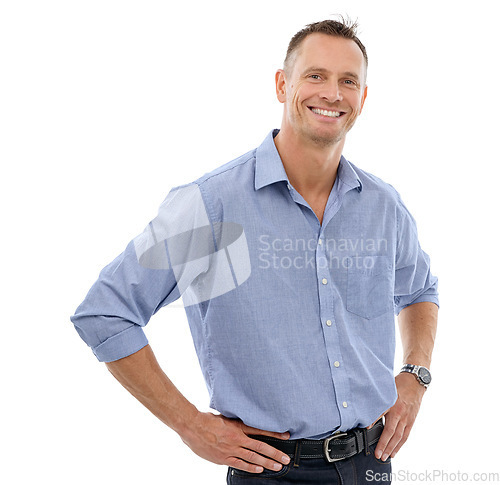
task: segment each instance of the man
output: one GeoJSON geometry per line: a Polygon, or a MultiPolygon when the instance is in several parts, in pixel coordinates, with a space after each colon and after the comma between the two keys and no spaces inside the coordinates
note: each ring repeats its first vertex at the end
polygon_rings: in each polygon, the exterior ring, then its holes
{"type": "Polygon", "coordinates": [[[276,74],[276,95],[284,107],[281,129],[272,131],[260,147],[184,186],[172,189],[151,224],[103,271],[72,318],[77,331],[118,380],[155,415],[175,431],[196,454],[212,462],[229,466],[228,483],[342,483],[388,483],[391,459],[406,441],[430,378],[429,368],[437,323],[437,280],[430,272],[429,259],[419,246],[415,222],[394,188],[351,164],[341,155],[346,136],[361,113],[366,97],[367,54],[352,25],[329,20],[309,25],[291,39],[284,65],[276,74]],[[211,398],[211,407],[221,414],[201,413],[185,399],[160,368],[142,330],[155,311],[182,296],[198,356],[211,398]],[[406,367],[394,380],[394,312],[398,314],[406,367]]]}

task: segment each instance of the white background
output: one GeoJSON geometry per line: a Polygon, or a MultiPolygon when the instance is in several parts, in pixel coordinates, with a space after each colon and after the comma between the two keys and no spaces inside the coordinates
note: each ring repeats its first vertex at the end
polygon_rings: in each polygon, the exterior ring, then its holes
{"type": "MultiPolygon", "coordinates": [[[[281,65],[290,37],[306,24],[341,13],[360,20],[359,35],[369,52],[368,97],[362,117],[349,135],[344,152],[350,161],[394,185],[417,220],[422,247],[430,254],[434,273],[440,278],[440,324],[432,368],[434,383],[427,393],[410,439],[393,462],[393,471],[500,472],[497,460],[499,299],[498,227],[498,28],[493,2],[305,1],[202,2],[118,1],[2,1],[0,5],[0,100],[2,247],[1,433],[0,482],[8,484],[131,484],[224,483],[226,469],[198,459],[172,432],[124,390],[79,338],[69,318],[101,271],[152,218],[171,187],[185,183],[259,145],[269,131],[280,125],[282,108],[274,95],[274,73],[281,65]]],[[[183,393],[202,410],[208,410],[208,399],[182,307],[174,304],[157,314],[145,331],[163,368],[183,393]]],[[[402,362],[399,348],[395,367],[402,362]]]]}

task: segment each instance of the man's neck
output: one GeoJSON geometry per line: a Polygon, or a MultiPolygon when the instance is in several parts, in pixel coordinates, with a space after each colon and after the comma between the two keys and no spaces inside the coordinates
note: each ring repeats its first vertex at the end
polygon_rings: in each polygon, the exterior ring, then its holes
{"type": "Polygon", "coordinates": [[[275,144],[290,182],[297,191],[306,199],[328,197],[335,180],[345,140],[344,138],[334,145],[322,147],[293,135],[291,137],[286,131],[280,131],[274,139],[275,144]]]}

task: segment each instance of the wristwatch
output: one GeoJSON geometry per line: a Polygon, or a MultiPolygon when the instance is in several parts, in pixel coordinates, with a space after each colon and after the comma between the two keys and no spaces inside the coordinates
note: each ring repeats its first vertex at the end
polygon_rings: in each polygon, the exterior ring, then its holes
{"type": "Polygon", "coordinates": [[[428,387],[432,380],[430,371],[426,367],[417,365],[409,364],[404,364],[400,372],[407,372],[415,375],[418,382],[426,388],[428,387]]]}

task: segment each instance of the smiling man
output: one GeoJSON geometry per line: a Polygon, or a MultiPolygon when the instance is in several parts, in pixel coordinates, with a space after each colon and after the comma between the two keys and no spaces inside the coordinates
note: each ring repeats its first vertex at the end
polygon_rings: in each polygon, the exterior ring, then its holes
{"type": "Polygon", "coordinates": [[[228,466],[227,484],[277,483],[320,484],[390,483],[391,461],[408,437],[430,379],[429,369],[437,324],[437,278],[431,274],[429,258],[419,245],[415,222],[393,187],[350,163],[342,154],[346,136],[362,111],[367,95],[366,79],[368,61],[365,48],[356,36],[355,25],[328,20],[308,25],[291,39],[283,68],[276,73],[276,94],[284,107],[281,129],[272,130],[259,147],[187,184],[170,190],[156,217],[101,274],[71,319],[80,335],[121,384],[163,422],[176,431],[193,452],[210,461],[228,466]],[[201,413],[177,389],[160,368],[142,329],[160,308],[182,297],[214,413],[201,413]],[[395,313],[398,317],[404,352],[402,371],[394,378],[395,313]]]}
{"type": "Polygon", "coordinates": [[[292,135],[296,142],[302,144],[306,143],[316,148],[326,149],[342,142],[360,114],[367,94],[366,79],[366,62],[360,47],[352,40],[320,33],[313,33],[303,39],[300,45],[292,44],[284,64],[284,70],[279,70],[276,75],[277,92],[279,101],[285,104],[283,120],[279,138],[292,135]]]}

